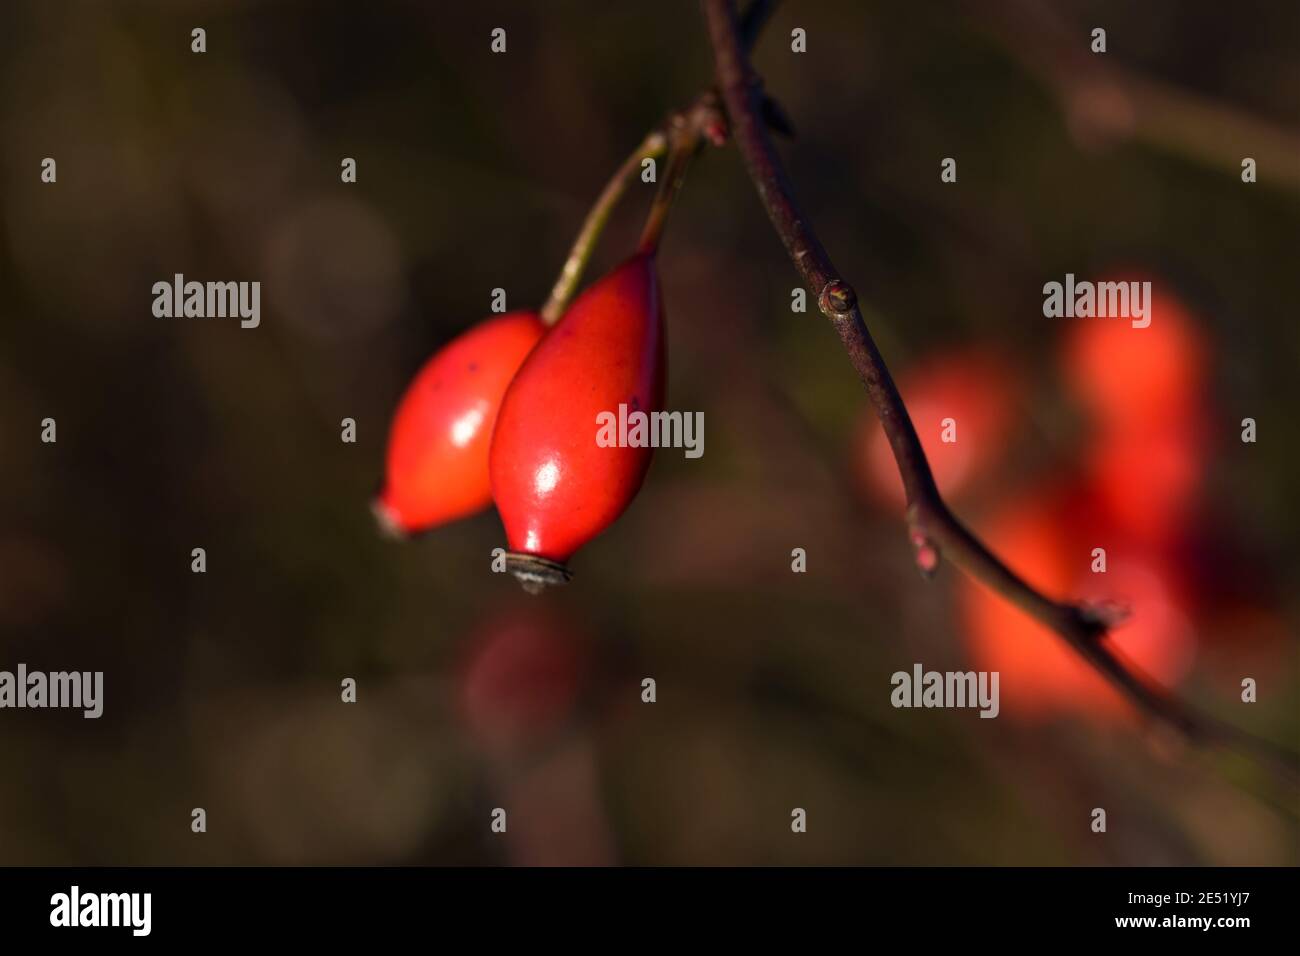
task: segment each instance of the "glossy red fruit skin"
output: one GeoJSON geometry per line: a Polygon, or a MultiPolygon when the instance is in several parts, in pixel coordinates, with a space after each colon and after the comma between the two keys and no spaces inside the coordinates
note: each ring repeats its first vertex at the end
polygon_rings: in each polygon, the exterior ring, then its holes
{"type": "Polygon", "coordinates": [[[651,460],[652,448],[599,447],[596,440],[600,412],[617,412],[620,404],[647,412],[661,410],[664,378],[664,326],[660,291],[654,257],[638,253],[588,288],[522,365],[506,393],[494,430],[490,461],[492,491],[512,551],[562,563],[622,514],[638,491],[651,460]]]}
{"type": "Polygon", "coordinates": [[[397,533],[412,534],[473,514],[491,503],[488,460],[492,430],[506,387],[530,351],[544,335],[545,328],[536,312],[516,311],[482,321],[443,347],[418,371],[401,400],[391,425],[386,462],[386,481],[374,507],[382,522],[397,533]]]}

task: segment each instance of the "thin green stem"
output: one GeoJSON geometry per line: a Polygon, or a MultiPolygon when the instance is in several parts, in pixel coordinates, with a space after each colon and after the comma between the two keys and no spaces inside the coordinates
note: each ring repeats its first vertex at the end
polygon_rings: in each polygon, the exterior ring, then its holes
{"type": "Polygon", "coordinates": [[[661,127],[651,131],[637,148],[623,162],[604,188],[589,211],[564,265],[540,314],[545,325],[553,325],[564,312],[577,289],[586,266],[612,213],[646,158],[658,158],[668,149],[668,137],[661,127]]]}
{"type": "Polygon", "coordinates": [[[691,160],[702,142],[699,127],[688,120],[680,119],[674,124],[668,156],[658,190],[650,210],[638,244],[638,252],[653,256],[657,251],[668,215],[679,193],[691,160]]]}
{"type": "MultiPolygon", "coordinates": [[[[646,158],[657,158],[669,151],[671,132],[682,132],[696,139],[685,154],[671,160],[663,182],[673,184],[673,195],[665,197],[663,187],[659,192],[641,241],[643,247],[648,239],[656,246],[667,214],[690,159],[698,149],[702,135],[718,142],[725,125],[716,94],[706,93],[699,96],[688,110],[673,114],[668,120],[649,132],[642,142],[623,162],[597,198],[589,212],[547,300],[539,313],[546,326],[554,325],[564,312],[575,293],[588,263],[613,211],[646,158]]],[[[776,6],[776,0],[751,0],[740,20],[743,47],[747,51],[753,47],[776,6]]]]}

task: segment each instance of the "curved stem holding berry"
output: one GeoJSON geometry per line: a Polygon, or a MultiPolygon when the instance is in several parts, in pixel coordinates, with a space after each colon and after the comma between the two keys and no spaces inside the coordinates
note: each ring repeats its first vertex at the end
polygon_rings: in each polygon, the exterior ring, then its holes
{"type": "MultiPolygon", "coordinates": [[[[717,147],[726,141],[726,122],[716,92],[709,91],[700,95],[689,108],[672,114],[661,124],[649,132],[641,143],[624,161],[606,185],[591,208],[546,302],[540,311],[543,324],[553,327],[568,306],[576,292],[585,268],[608,221],[645,159],[661,157],[673,147],[673,134],[695,139],[693,144],[680,143],[683,148],[671,157],[663,182],[667,186],[671,184],[672,194],[665,197],[665,188],[660,189],[640,241],[642,251],[653,251],[657,246],[667,214],[690,159],[698,149],[701,136],[717,147]]],[[[743,48],[749,50],[758,39],[775,6],[774,0],[752,0],[739,21],[743,48]]],[[[765,110],[783,132],[789,133],[789,126],[776,104],[765,101],[765,110]]]]}
{"type": "Polygon", "coordinates": [[[653,256],[657,251],[668,215],[679,193],[691,161],[706,139],[718,145],[725,142],[725,124],[716,94],[711,91],[700,96],[685,110],[671,117],[669,123],[669,146],[667,160],[658,191],[652,205],[638,245],[638,253],[653,256]]]}
{"type": "Polygon", "coordinates": [[[649,133],[633,152],[629,154],[599,195],[589,212],[547,300],[540,312],[543,323],[548,326],[554,325],[566,309],[577,289],[586,266],[613,211],[626,192],[627,187],[640,169],[644,159],[661,157],[668,148],[669,139],[663,128],[656,128],[649,133]]]}

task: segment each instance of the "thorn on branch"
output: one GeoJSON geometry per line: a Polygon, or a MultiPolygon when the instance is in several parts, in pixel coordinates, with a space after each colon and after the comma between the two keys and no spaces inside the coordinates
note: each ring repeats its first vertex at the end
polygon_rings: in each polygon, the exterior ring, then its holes
{"type": "Polygon", "coordinates": [[[1125,602],[1116,600],[1104,600],[1097,602],[1092,602],[1081,605],[1079,609],[1080,615],[1084,622],[1097,628],[1104,632],[1109,631],[1127,622],[1132,616],[1132,607],[1125,602]]]}

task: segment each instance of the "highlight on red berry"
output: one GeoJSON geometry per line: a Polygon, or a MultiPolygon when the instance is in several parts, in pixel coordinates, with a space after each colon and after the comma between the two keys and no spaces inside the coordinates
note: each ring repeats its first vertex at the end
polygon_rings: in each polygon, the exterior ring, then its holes
{"type": "Polygon", "coordinates": [[[568,580],[567,560],[580,548],[607,528],[632,502],[649,467],[653,451],[650,447],[600,447],[597,443],[597,416],[626,404],[631,410],[661,411],[665,373],[663,312],[655,261],[652,255],[636,254],[604,276],[583,293],[525,361],[505,394],[490,447],[491,489],[512,550],[506,564],[529,590],[568,580]]]}

